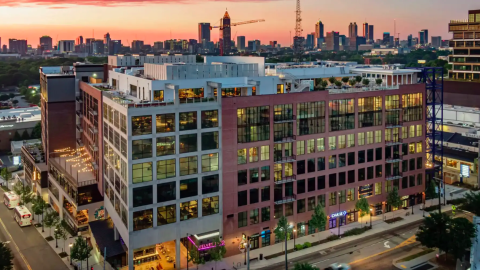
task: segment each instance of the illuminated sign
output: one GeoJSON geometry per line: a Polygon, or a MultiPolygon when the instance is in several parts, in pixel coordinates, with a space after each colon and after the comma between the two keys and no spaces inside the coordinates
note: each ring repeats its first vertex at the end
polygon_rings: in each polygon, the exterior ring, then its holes
{"type": "Polygon", "coordinates": [[[102,206],[94,212],[94,216],[96,220],[104,219],[105,215],[105,210],[103,206],[102,206]]]}
{"type": "Polygon", "coordinates": [[[7,128],[12,127],[15,125],[0,125],[0,128],[7,128]]]}
{"type": "Polygon", "coordinates": [[[460,173],[462,177],[470,177],[470,169],[468,165],[462,164],[460,166],[460,173]]]}
{"type": "Polygon", "coordinates": [[[347,211],[341,211],[343,212],[339,212],[337,213],[331,214],[331,218],[334,218],[344,216],[347,214],[347,211]]]}
{"type": "Polygon", "coordinates": [[[20,156],[15,156],[14,155],[13,160],[14,165],[19,165],[21,163],[20,160],[20,156]]]}
{"type": "MultiPolygon", "coordinates": [[[[210,249],[215,247],[217,246],[213,243],[206,243],[208,244],[203,244],[198,247],[199,252],[201,250],[205,250],[210,249]]],[[[220,246],[224,246],[225,245],[225,241],[223,240],[221,240],[220,246]]]]}
{"type": "Polygon", "coordinates": [[[418,60],[418,64],[425,64],[426,62],[426,60],[418,60]]]}

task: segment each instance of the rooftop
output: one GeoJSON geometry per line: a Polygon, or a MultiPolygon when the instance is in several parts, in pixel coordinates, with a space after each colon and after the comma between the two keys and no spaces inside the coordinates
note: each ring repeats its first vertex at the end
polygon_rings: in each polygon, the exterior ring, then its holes
{"type": "Polygon", "coordinates": [[[50,154],[49,161],[51,163],[69,179],[72,183],[78,187],[90,185],[97,183],[94,174],[92,173],[93,169],[93,165],[90,157],[83,147],[75,150],[71,150],[67,149],[56,151],[50,154]]]}
{"type": "Polygon", "coordinates": [[[20,148],[21,147],[23,147],[32,157],[35,161],[35,163],[41,163],[45,162],[45,155],[43,147],[40,139],[34,139],[36,140],[20,141],[12,142],[12,144],[15,143],[17,144],[14,146],[18,146],[21,144],[20,148]]]}
{"type": "Polygon", "coordinates": [[[26,108],[19,108],[3,110],[0,110],[0,131],[2,128],[6,128],[5,124],[10,123],[23,122],[40,121],[41,119],[41,111],[39,107],[30,107],[26,108]]]}

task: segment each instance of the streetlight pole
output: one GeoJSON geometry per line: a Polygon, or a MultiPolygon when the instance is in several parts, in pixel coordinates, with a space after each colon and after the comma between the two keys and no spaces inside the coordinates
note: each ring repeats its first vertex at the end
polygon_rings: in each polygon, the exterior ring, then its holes
{"type": "Polygon", "coordinates": [[[287,239],[288,233],[287,235],[288,231],[288,225],[287,223],[284,229],[285,246],[285,270],[288,270],[288,266],[287,251],[287,239]]]}
{"type": "Polygon", "coordinates": [[[73,245],[74,244],[69,244],[70,252],[70,265],[72,265],[72,260],[71,253],[71,249],[73,245]]]}
{"type": "Polygon", "coordinates": [[[295,237],[296,237],[295,233],[296,235],[296,229],[293,230],[294,244],[294,251],[296,250],[295,237]]]}
{"type": "MultiPolygon", "coordinates": [[[[340,216],[336,219],[339,221],[338,224],[338,235],[340,238],[340,230],[341,222],[341,218],[340,216]]],[[[338,209],[338,213],[340,213],[340,194],[342,193],[338,192],[338,203],[339,207],[338,209]]]]}
{"type": "Polygon", "coordinates": [[[372,213],[373,209],[371,207],[370,209],[370,229],[372,229],[372,213]]]}

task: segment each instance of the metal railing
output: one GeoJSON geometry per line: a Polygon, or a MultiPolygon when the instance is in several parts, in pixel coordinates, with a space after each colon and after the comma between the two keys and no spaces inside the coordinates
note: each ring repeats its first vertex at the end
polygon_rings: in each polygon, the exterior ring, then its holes
{"type": "Polygon", "coordinates": [[[278,205],[278,204],[282,204],[291,202],[296,201],[296,194],[292,194],[294,195],[286,196],[284,197],[280,200],[275,201],[274,203],[278,205]]]}
{"type": "Polygon", "coordinates": [[[274,136],[274,142],[291,142],[296,140],[296,135],[291,135],[285,134],[287,135],[279,136],[274,136]]]}
{"type": "Polygon", "coordinates": [[[275,184],[282,184],[296,181],[296,175],[291,175],[293,176],[285,176],[280,179],[281,180],[275,181],[275,184]]]}
{"type": "Polygon", "coordinates": [[[283,163],[296,161],[296,155],[293,155],[291,156],[278,158],[274,158],[274,163],[278,164],[279,163],[283,163]]]}
{"type": "Polygon", "coordinates": [[[391,174],[388,174],[386,177],[387,182],[388,181],[400,179],[404,176],[403,175],[401,172],[395,172],[391,174]]]}
{"type": "Polygon", "coordinates": [[[296,119],[296,115],[288,115],[283,114],[279,115],[274,115],[274,122],[277,123],[282,122],[286,122],[295,121],[296,119]]]}
{"type": "Polygon", "coordinates": [[[203,98],[199,97],[197,98],[179,98],[180,104],[185,104],[200,103],[217,102],[217,97],[205,97],[203,98]]]}
{"type": "Polygon", "coordinates": [[[403,126],[403,122],[401,121],[395,121],[395,123],[386,123],[385,126],[387,128],[396,128],[401,127],[403,126]]]}

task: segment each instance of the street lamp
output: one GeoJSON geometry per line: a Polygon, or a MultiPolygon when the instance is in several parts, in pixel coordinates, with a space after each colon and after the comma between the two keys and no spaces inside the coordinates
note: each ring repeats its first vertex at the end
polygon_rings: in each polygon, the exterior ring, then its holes
{"type": "Polygon", "coordinates": [[[294,252],[296,250],[295,239],[296,229],[293,229],[294,244],[294,252]]]}
{"type": "Polygon", "coordinates": [[[370,208],[370,230],[372,227],[372,214],[373,210],[374,209],[370,208]]]}
{"type": "Polygon", "coordinates": [[[56,248],[58,248],[58,240],[56,236],[57,229],[54,230],[56,243],[56,248]]]}
{"type": "Polygon", "coordinates": [[[72,265],[72,264],[71,249],[73,245],[72,242],[70,245],[69,243],[69,247],[70,253],[69,251],[70,255],[70,265],[72,265]]]}
{"type": "MultiPolygon", "coordinates": [[[[338,235],[340,238],[340,232],[341,220],[341,216],[339,216],[338,219],[339,223],[338,221],[338,235]]],[[[338,211],[340,214],[340,197],[341,193],[339,191],[338,193],[339,197],[338,200],[338,204],[339,206],[338,211]]]]}

